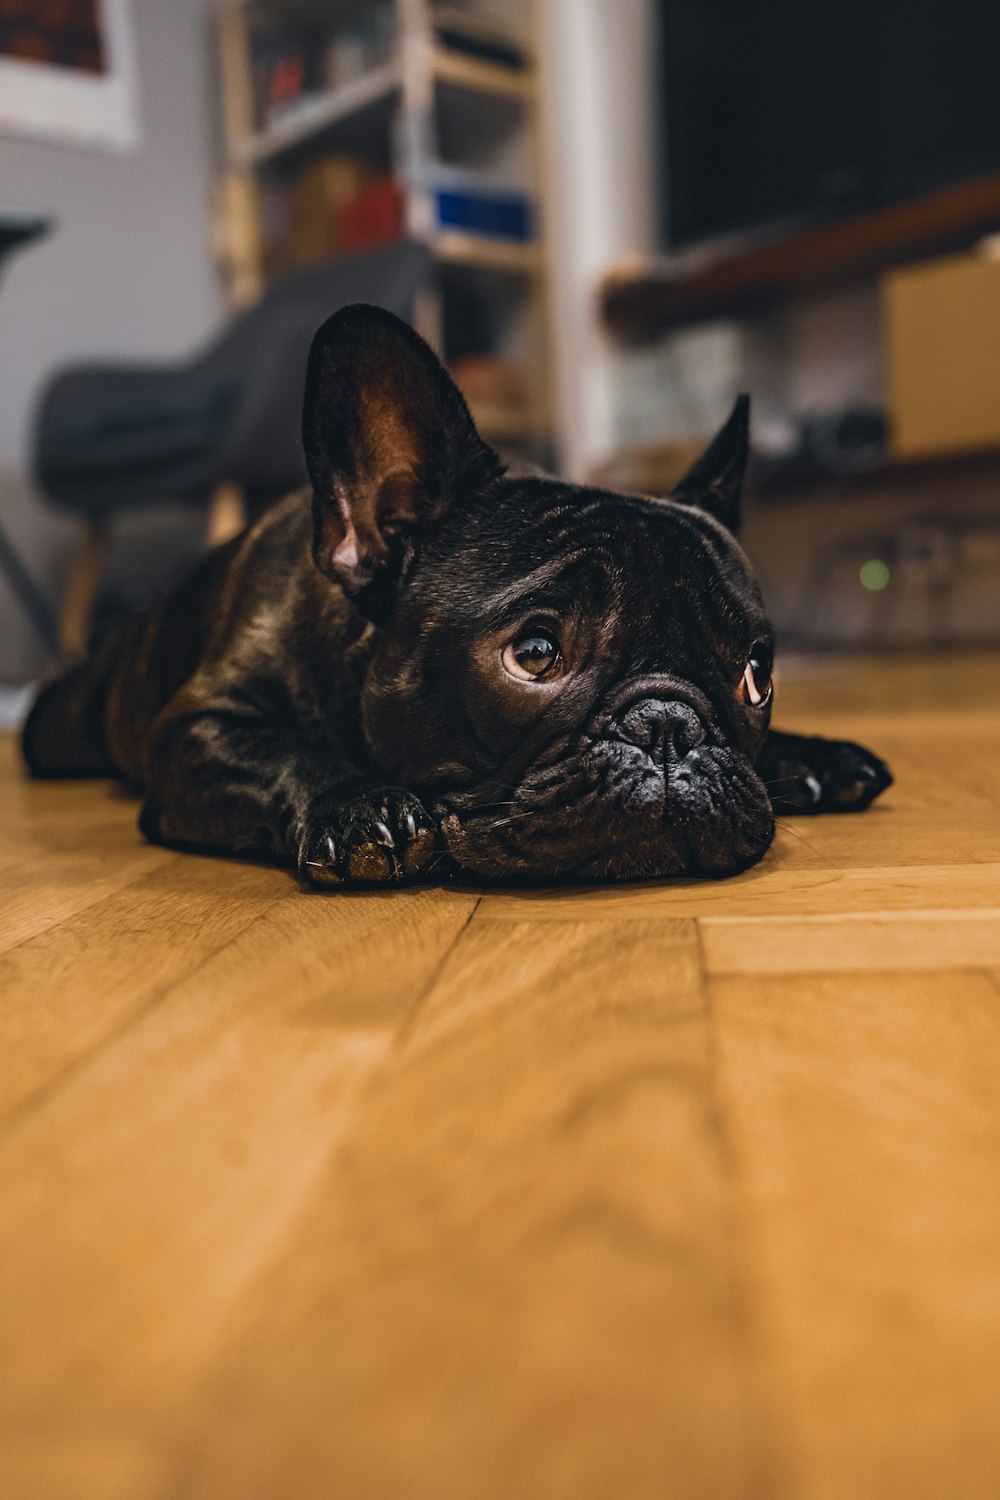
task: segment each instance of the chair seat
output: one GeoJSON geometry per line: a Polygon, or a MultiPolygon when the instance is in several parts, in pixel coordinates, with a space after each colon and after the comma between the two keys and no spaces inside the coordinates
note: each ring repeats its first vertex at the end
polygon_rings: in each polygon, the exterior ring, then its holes
{"type": "Polygon", "coordinates": [[[410,318],[418,292],[430,283],[435,266],[428,247],[415,241],[400,241],[363,255],[299,271],[275,286],[190,361],[157,366],[110,364],[73,367],[56,376],[42,397],[36,422],[34,474],[50,499],[63,508],[98,521],[119,510],[163,499],[206,500],[221,482],[235,484],[256,506],[301,485],[306,476],[299,432],[308,348],[318,326],[347,302],[370,301],[410,318]]]}
{"type": "Polygon", "coordinates": [[[96,368],[64,374],[51,388],[43,417],[40,475],[47,488],[61,488],[62,483],[113,481],[125,471],[133,478],[136,470],[172,465],[209,452],[218,443],[220,430],[232,413],[239,395],[239,385],[233,380],[193,381],[187,369],[152,371],[144,367],[96,368]]]}

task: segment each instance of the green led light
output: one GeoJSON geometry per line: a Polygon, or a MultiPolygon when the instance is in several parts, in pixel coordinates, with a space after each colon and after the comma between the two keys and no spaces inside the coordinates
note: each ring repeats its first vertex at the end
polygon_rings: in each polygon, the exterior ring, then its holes
{"type": "Polygon", "coordinates": [[[890,570],[884,562],[878,559],[869,559],[861,566],[859,575],[861,584],[868,591],[877,592],[883,590],[888,584],[890,580],[890,570]]]}

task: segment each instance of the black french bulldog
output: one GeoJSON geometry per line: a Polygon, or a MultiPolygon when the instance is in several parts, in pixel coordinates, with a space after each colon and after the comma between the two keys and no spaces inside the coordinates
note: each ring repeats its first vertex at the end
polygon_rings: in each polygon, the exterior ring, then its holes
{"type": "Polygon", "coordinates": [[[670,499],[653,500],[508,473],[478,435],[461,396],[429,348],[410,328],[385,311],[358,305],[339,312],[318,331],[309,357],[303,439],[312,489],[290,495],[243,535],[211,553],[163,605],[41,692],[25,727],[24,756],[36,776],[117,775],[145,790],[139,826],[149,839],[176,846],[254,853],[293,866],[314,886],[400,881],[427,872],[440,854],[477,876],[593,880],[738,873],[761,858],[774,836],[773,808],[818,812],[864,809],[893,779],[879,758],[855,745],[770,732],[772,635],[749,564],[734,537],[749,436],[746,397],[670,499]]]}

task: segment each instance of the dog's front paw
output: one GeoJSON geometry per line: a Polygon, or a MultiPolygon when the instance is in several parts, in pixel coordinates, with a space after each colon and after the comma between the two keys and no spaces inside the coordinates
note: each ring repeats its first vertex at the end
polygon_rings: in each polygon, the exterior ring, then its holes
{"type": "Polygon", "coordinates": [[[298,867],[301,878],[316,886],[375,885],[397,883],[417,876],[427,868],[435,849],[435,826],[429,814],[417,798],[403,789],[376,787],[332,804],[310,819],[299,837],[298,867]]]}
{"type": "Polygon", "coordinates": [[[886,763],[868,749],[850,742],[774,733],[766,743],[757,768],[765,782],[775,811],[812,814],[862,811],[894,781],[886,763]]]}

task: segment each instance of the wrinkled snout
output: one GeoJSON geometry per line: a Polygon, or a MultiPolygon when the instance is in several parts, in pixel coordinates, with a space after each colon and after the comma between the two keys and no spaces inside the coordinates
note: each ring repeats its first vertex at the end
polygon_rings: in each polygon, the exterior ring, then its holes
{"type": "Polygon", "coordinates": [[[764,854],[774,831],[769,796],[747,755],[722,740],[709,702],[677,680],[647,679],[621,690],[618,698],[604,704],[584,732],[520,771],[518,779],[504,775],[500,794],[494,785],[466,793],[438,807],[444,841],[453,858],[467,869],[497,875],[616,879],[691,874],[717,877],[747,868],[764,854]]]}
{"type": "Polygon", "coordinates": [[[689,704],[649,697],[632,703],[619,718],[619,726],[624,737],[660,766],[667,761],[681,757],[705,741],[705,729],[695,709],[689,704]]]}

